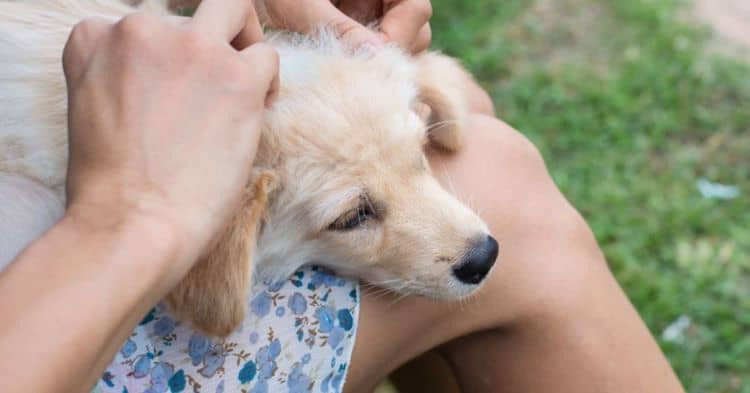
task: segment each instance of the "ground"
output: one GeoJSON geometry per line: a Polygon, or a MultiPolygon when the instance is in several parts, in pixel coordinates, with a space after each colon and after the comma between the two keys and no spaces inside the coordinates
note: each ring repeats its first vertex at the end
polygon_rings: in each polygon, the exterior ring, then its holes
{"type": "Polygon", "coordinates": [[[723,41],[721,44],[728,47],[732,53],[750,60],[750,2],[746,0],[697,0],[694,9],[694,14],[697,19],[709,24],[716,33],[717,38],[723,41]]]}
{"type": "Polygon", "coordinates": [[[434,46],[462,59],[491,93],[499,116],[526,134],[539,146],[558,185],[589,221],[617,277],[665,351],[689,392],[750,392],[750,230],[750,72],[742,46],[750,37],[750,3],[746,0],[701,0],[696,4],[680,0],[472,0],[434,0],[434,46]],[[714,23],[715,34],[702,22],[714,23]]]}

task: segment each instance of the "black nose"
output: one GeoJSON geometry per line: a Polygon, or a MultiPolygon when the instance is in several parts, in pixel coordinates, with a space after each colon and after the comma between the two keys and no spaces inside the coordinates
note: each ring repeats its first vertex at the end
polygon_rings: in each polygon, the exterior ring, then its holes
{"type": "Polygon", "coordinates": [[[486,236],[483,240],[479,241],[469,252],[460,263],[454,266],[453,273],[460,281],[466,284],[478,284],[484,279],[494,264],[499,252],[499,246],[497,241],[491,236],[486,236]]]}

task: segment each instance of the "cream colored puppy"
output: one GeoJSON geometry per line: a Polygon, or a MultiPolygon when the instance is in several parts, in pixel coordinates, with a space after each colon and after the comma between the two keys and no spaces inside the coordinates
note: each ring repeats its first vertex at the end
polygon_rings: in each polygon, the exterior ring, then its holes
{"type": "MultiPolygon", "coordinates": [[[[467,112],[462,87],[468,77],[452,59],[430,52],[415,59],[394,48],[371,51],[348,49],[332,35],[322,33],[313,38],[281,33],[270,38],[281,56],[281,90],[276,103],[266,112],[258,154],[243,204],[219,242],[166,299],[169,305],[197,328],[214,335],[226,335],[243,320],[250,279],[269,281],[284,279],[302,265],[315,263],[402,293],[457,300],[476,290],[493,265],[499,249],[480,217],[441,187],[431,173],[424,151],[428,145],[449,150],[460,148],[467,112]]],[[[29,0],[0,2],[0,235],[0,254],[7,262],[39,231],[38,219],[48,226],[62,213],[67,156],[66,93],[60,63],[62,49],[71,28],[84,17],[101,17],[114,20],[135,10],[115,0],[29,0]],[[24,195],[34,195],[25,204],[17,201],[24,195]]],[[[168,12],[158,1],[145,4],[151,12],[168,12]]]]}

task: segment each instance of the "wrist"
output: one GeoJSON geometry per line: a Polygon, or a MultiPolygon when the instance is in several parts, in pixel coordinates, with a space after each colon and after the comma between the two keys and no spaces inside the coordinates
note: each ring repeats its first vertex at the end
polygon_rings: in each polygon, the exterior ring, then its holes
{"type": "Polygon", "coordinates": [[[165,282],[174,285],[188,269],[182,268],[185,264],[184,237],[176,225],[164,219],[151,216],[142,212],[122,210],[114,211],[101,209],[95,206],[78,204],[71,204],[60,223],[69,232],[86,242],[96,241],[111,247],[112,251],[129,256],[120,267],[130,270],[139,270],[143,278],[150,277],[155,282],[165,282]]]}

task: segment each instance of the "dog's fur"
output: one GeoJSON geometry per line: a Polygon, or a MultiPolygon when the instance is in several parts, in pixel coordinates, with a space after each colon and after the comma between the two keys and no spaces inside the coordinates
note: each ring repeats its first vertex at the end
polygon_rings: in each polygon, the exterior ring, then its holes
{"type": "MultiPolygon", "coordinates": [[[[322,33],[312,38],[280,33],[270,37],[281,57],[281,90],[276,103],[266,112],[253,176],[248,183],[244,203],[217,245],[168,296],[167,302],[177,313],[208,334],[227,335],[243,319],[250,276],[269,282],[285,278],[301,265],[313,263],[327,266],[340,273],[360,277],[391,290],[443,298],[459,298],[472,292],[478,285],[464,285],[454,278],[450,270],[467,252],[474,240],[487,235],[486,225],[467,207],[443,189],[432,176],[423,150],[429,145],[449,150],[460,149],[467,113],[463,87],[468,76],[454,60],[432,52],[413,58],[392,47],[372,51],[347,48],[331,34],[322,33]],[[342,230],[343,221],[357,220],[362,213],[371,218],[352,229],[342,230]],[[423,102],[430,110],[416,110],[423,102]]],[[[116,0],[0,0],[0,175],[0,231],[9,233],[26,222],[29,210],[38,215],[51,215],[44,221],[48,227],[62,212],[67,156],[66,97],[59,57],[71,27],[84,18],[94,16],[115,20],[135,9],[116,0]],[[29,206],[9,205],[7,200],[25,192],[42,195],[29,206]],[[18,184],[7,175],[33,185],[29,188],[18,184]]],[[[40,231],[35,229],[21,239],[1,238],[7,261],[40,231]]],[[[143,6],[156,13],[168,12],[160,1],[147,1],[143,6]]]]}

